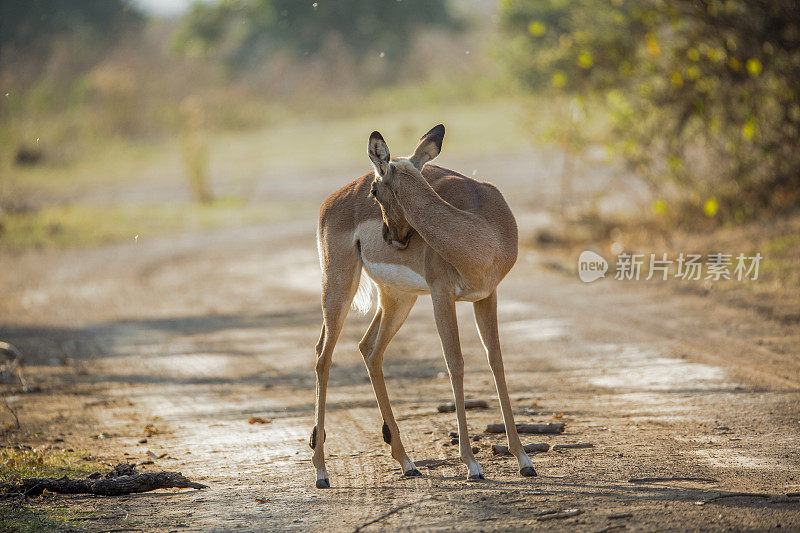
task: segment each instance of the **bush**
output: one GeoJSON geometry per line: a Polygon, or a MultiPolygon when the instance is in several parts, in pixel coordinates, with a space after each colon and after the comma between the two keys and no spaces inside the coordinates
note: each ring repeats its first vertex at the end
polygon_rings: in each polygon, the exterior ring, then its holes
{"type": "Polygon", "coordinates": [[[706,215],[739,222],[771,210],[795,207],[800,201],[800,50],[800,13],[794,0],[613,0],[605,3],[588,0],[505,0],[501,5],[501,25],[508,35],[508,62],[516,77],[532,91],[551,91],[572,95],[584,102],[600,102],[614,124],[605,141],[662,195],[676,191],[674,199],[657,202],[660,211],[669,210],[672,202],[687,202],[706,215]]]}

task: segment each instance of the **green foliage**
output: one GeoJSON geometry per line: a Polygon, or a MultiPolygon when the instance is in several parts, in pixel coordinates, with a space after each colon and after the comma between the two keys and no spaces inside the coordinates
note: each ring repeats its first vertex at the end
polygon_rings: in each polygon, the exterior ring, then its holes
{"type": "Polygon", "coordinates": [[[501,24],[510,36],[507,55],[514,74],[527,88],[576,95],[582,101],[600,102],[615,124],[604,141],[662,193],[677,189],[681,200],[707,216],[739,221],[762,214],[765,209],[784,209],[800,203],[800,59],[800,13],[794,0],[656,0],[595,2],[591,0],[504,0],[501,5],[501,24]]]}
{"type": "Polygon", "coordinates": [[[452,25],[454,21],[443,0],[324,0],[299,2],[295,0],[224,0],[216,3],[196,2],[185,18],[174,42],[178,51],[198,56],[219,55],[233,67],[242,68],[262,60],[277,49],[288,48],[298,57],[313,55],[323,50],[332,39],[339,40],[355,57],[384,54],[388,59],[397,59],[403,56],[410,41],[409,36],[415,29],[433,25],[452,25]]]}

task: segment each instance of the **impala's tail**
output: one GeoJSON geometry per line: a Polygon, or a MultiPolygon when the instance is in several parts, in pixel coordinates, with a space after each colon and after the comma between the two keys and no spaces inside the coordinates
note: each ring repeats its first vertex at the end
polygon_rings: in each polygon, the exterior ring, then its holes
{"type": "Polygon", "coordinates": [[[375,301],[377,300],[377,286],[362,268],[358,288],[351,305],[352,309],[363,315],[368,314],[371,310],[375,301]]]}

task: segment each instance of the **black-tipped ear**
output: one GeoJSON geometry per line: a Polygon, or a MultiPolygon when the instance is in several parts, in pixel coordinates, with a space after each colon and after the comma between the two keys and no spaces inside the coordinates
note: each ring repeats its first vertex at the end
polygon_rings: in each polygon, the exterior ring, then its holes
{"type": "Polygon", "coordinates": [[[409,161],[419,170],[428,162],[438,156],[441,150],[445,132],[445,128],[441,123],[422,136],[412,156],[409,157],[409,161]]]}
{"type": "Polygon", "coordinates": [[[445,128],[443,124],[438,124],[421,137],[420,141],[421,141],[427,138],[435,142],[438,150],[441,151],[443,140],[445,133],[445,128]]]}
{"type": "Polygon", "coordinates": [[[377,131],[373,131],[369,138],[368,147],[368,154],[378,176],[384,176],[389,169],[390,151],[381,134],[377,131]]]}

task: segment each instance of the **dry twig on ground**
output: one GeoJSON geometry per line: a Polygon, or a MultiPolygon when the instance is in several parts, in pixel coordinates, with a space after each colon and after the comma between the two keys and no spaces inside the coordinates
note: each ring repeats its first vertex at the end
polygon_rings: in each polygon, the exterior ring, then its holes
{"type": "MultiPolygon", "coordinates": [[[[527,453],[546,452],[550,449],[550,445],[546,443],[531,443],[523,446],[524,451],[527,453]]],[[[495,455],[512,455],[508,447],[509,446],[502,445],[492,445],[492,453],[495,455]]]]}
{"type": "MultiPolygon", "coordinates": [[[[560,433],[564,431],[565,423],[517,423],[516,428],[519,433],[537,434],[560,433]]],[[[494,423],[492,424],[488,424],[485,430],[485,433],[505,433],[505,423],[494,423]]]]}
{"type": "MultiPolygon", "coordinates": [[[[488,403],[484,400],[473,399],[465,400],[465,409],[488,408],[488,403]]],[[[438,412],[442,413],[453,412],[455,411],[455,404],[452,402],[447,402],[449,403],[442,404],[437,407],[438,412]]]]}

